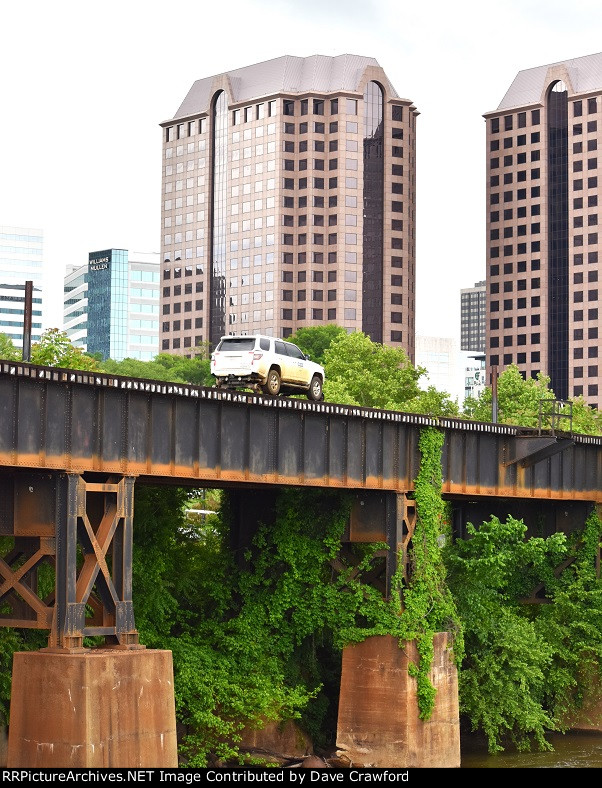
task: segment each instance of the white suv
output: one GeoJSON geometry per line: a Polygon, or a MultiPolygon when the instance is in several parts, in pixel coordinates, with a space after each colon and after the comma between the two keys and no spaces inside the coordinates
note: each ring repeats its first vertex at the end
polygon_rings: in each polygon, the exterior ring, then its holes
{"type": "Polygon", "coordinates": [[[211,357],[211,373],[215,378],[217,388],[247,388],[270,395],[305,393],[310,400],[319,401],[323,399],[324,368],[313,362],[295,345],[289,342],[262,335],[236,335],[222,337],[211,357]]]}

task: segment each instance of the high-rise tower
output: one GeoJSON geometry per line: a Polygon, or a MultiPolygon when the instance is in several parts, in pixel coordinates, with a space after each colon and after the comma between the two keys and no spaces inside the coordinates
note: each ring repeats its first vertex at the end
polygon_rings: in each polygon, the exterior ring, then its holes
{"type": "Polygon", "coordinates": [[[549,375],[556,396],[562,399],[583,395],[592,406],[599,407],[602,380],[598,357],[602,313],[599,294],[600,246],[598,229],[600,189],[599,174],[602,133],[602,53],[520,71],[496,111],[485,113],[487,132],[487,366],[501,369],[514,362],[527,377],[541,372],[549,375]]]}
{"type": "Polygon", "coordinates": [[[461,289],[461,351],[475,351],[482,354],[485,348],[486,324],[486,281],[478,281],[470,288],[461,289]]]}
{"type": "Polygon", "coordinates": [[[163,123],[161,351],[191,355],[198,344],[209,341],[213,347],[224,333],[260,333],[288,336],[301,327],[331,323],[366,332],[373,340],[402,347],[414,358],[415,248],[415,121],[418,113],[410,100],[400,98],[375,59],[345,54],[336,57],[283,57],[196,81],[173,118],[163,123]]]}

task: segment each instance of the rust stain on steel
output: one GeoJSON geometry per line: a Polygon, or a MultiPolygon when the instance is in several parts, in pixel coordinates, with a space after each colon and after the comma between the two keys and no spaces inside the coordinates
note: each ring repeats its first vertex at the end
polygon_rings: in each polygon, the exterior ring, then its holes
{"type": "Polygon", "coordinates": [[[366,476],[363,485],[363,487],[371,489],[384,489],[383,476],[373,476],[366,476]]]}
{"type": "Polygon", "coordinates": [[[384,495],[378,496],[372,494],[367,496],[358,496],[354,502],[351,511],[349,521],[349,541],[360,543],[387,542],[386,515],[386,501],[384,495]]]}
{"type": "Polygon", "coordinates": [[[27,474],[16,478],[14,486],[14,536],[33,536],[50,537],[54,536],[56,515],[54,494],[55,488],[53,479],[27,474]]]}
{"type": "Polygon", "coordinates": [[[183,384],[171,384],[0,362],[0,384],[12,403],[3,411],[1,465],[8,468],[43,468],[78,473],[97,471],[168,480],[326,487],[402,492],[410,488],[419,465],[418,434],[427,425],[445,431],[443,491],[447,494],[489,497],[539,497],[551,499],[602,501],[602,437],[573,436],[574,443],[563,452],[524,468],[520,462],[507,465],[517,442],[535,433],[519,427],[446,419],[299,400],[271,399],[244,393],[226,393],[183,384]]]}

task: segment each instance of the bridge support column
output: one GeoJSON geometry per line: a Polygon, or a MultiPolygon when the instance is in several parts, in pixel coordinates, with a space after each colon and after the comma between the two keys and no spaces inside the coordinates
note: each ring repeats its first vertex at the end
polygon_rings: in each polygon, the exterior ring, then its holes
{"type": "Polygon", "coordinates": [[[172,658],[170,651],[146,650],[138,641],[132,602],[132,551],[134,478],[96,474],[90,479],[74,473],[15,473],[14,478],[0,480],[0,534],[7,537],[9,553],[0,558],[0,624],[50,630],[48,647],[37,652],[22,652],[14,654],[7,762],[10,767],[177,767],[177,750],[172,658]],[[54,567],[55,589],[50,589],[46,563],[54,567]],[[104,638],[103,647],[89,648],[89,638],[104,638]]]}
{"type": "MultiPolygon", "coordinates": [[[[416,678],[410,675],[409,666],[420,662],[415,642],[400,643],[394,636],[375,636],[344,648],[343,654],[337,730],[337,745],[340,756],[349,758],[353,766],[386,768],[435,767],[460,767],[460,732],[457,670],[449,646],[447,632],[435,634],[433,662],[429,678],[436,691],[435,706],[430,720],[420,720],[416,678]]],[[[388,546],[385,561],[384,593],[388,598],[401,592],[394,582],[395,575],[401,572],[404,587],[411,582],[411,545],[417,522],[416,503],[411,494],[375,493],[359,493],[351,513],[348,536],[350,542],[386,542],[388,546]]]]}
{"type": "Polygon", "coordinates": [[[39,651],[14,653],[7,764],[8,768],[174,768],[178,766],[172,659],[171,651],[96,649],[84,653],[39,651]]]}
{"type": "Polygon", "coordinates": [[[408,673],[409,662],[419,663],[414,641],[400,644],[393,636],[376,636],[344,648],[343,656],[337,732],[338,756],[349,758],[352,765],[359,768],[460,768],[460,739],[457,672],[447,645],[447,632],[435,634],[435,653],[430,678],[437,692],[433,714],[428,721],[420,720],[416,684],[416,679],[408,673]]]}

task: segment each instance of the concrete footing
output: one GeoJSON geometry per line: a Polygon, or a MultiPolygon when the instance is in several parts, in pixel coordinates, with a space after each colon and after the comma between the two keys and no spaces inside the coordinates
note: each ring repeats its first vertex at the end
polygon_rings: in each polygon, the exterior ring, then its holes
{"type": "Polygon", "coordinates": [[[96,649],[84,653],[34,652],[14,653],[7,762],[7,767],[42,768],[174,768],[178,766],[172,656],[169,650],[124,650],[96,649]]]}
{"type": "Polygon", "coordinates": [[[420,720],[415,679],[408,672],[409,661],[418,664],[418,656],[414,642],[399,645],[397,638],[389,636],[374,636],[360,643],[344,647],[337,733],[338,756],[349,758],[352,766],[386,768],[460,768],[460,734],[457,672],[449,650],[447,633],[436,633],[434,645],[435,651],[430,678],[437,692],[433,714],[428,721],[420,720]]]}

